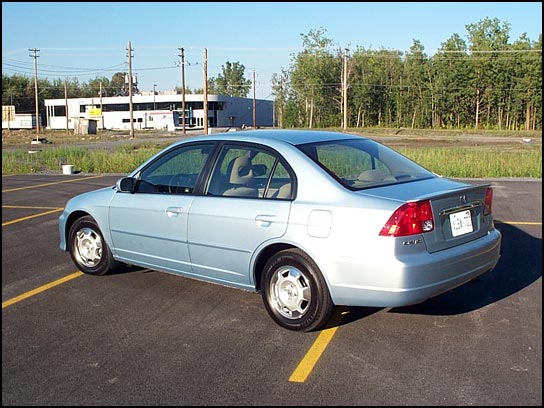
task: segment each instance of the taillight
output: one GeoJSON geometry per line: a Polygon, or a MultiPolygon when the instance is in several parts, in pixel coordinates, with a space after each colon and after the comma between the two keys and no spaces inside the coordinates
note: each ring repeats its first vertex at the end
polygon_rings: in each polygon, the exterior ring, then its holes
{"type": "Polygon", "coordinates": [[[390,236],[395,237],[413,235],[432,231],[434,227],[433,215],[430,201],[424,201],[407,203],[403,205],[396,210],[382,229],[379,235],[382,236],[390,236]]]}
{"type": "Polygon", "coordinates": [[[493,189],[489,186],[486,191],[485,199],[484,208],[483,212],[484,216],[491,215],[492,211],[493,189]]]}

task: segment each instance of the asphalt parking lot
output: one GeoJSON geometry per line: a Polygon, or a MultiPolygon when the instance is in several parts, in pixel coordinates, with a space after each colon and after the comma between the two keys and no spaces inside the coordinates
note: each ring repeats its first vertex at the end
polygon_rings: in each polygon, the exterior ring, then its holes
{"type": "Polygon", "coordinates": [[[391,309],[363,308],[339,308],[327,328],[315,333],[296,333],[280,328],[267,315],[259,295],[149,270],[135,269],[101,277],[82,275],[58,245],[58,217],[68,199],[79,193],[114,184],[117,175],[54,175],[4,176],[2,184],[2,406],[123,405],[436,405],[440,406],[469,405],[542,406],[542,180],[474,180],[478,183],[491,182],[494,188],[494,214],[497,227],[503,235],[501,258],[496,269],[461,287],[416,306],[391,309]]]}

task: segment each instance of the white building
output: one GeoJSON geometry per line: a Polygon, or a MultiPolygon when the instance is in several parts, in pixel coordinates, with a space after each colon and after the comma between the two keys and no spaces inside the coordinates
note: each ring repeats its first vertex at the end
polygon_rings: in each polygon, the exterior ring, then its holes
{"type": "MultiPolygon", "coordinates": [[[[36,117],[34,113],[15,114],[15,106],[11,105],[4,106],[3,104],[2,109],[2,129],[12,130],[27,129],[32,129],[36,127],[36,117]]],[[[43,127],[41,117],[39,123],[41,127],[43,127]]]]}
{"type": "MultiPolygon", "coordinates": [[[[34,129],[36,126],[36,118],[35,114],[28,113],[26,114],[15,114],[12,120],[2,120],[2,129],[14,130],[23,129],[34,129]]],[[[42,126],[42,122],[40,117],[40,127],[42,126]]]]}
{"type": "MultiPolygon", "coordinates": [[[[128,96],[118,97],[53,99],[48,99],[44,101],[46,109],[46,129],[74,129],[75,123],[80,119],[92,119],[97,120],[99,129],[130,129],[130,102],[128,96]]],[[[253,107],[255,103],[255,122],[257,127],[264,127],[273,126],[273,101],[218,95],[208,95],[208,127],[252,127],[254,118],[253,107]]],[[[134,129],[162,129],[173,130],[181,128],[181,118],[182,94],[159,94],[155,95],[151,94],[147,95],[139,94],[132,97],[134,129]]],[[[186,128],[204,128],[203,94],[186,94],[185,99],[185,110],[186,128]]]]}

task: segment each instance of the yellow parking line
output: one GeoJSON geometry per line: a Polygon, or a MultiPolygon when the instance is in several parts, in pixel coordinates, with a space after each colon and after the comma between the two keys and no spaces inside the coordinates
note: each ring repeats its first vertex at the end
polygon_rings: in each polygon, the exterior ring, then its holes
{"type": "Polygon", "coordinates": [[[52,185],[64,183],[66,183],[91,179],[104,177],[103,175],[99,175],[97,176],[93,176],[87,177],[68,180],[66,180],[35,185],[23,187],[15,188],[4,190],[2,190],[3,194],[5,192],[9,192],[22,190],[26,189],[37,188],[52,185]]]}
{"type": "Polygon", "coordinates": [[[49,283],[10,299],[2,303],[2,309],[3,309],[18,302],[40,293],[49,289],[53,287],[83,275],[82,271],[79,271],[49,283]]]}
{"type": "Polygon", "coordinates": [[[41,213],[32,215],[25,217],[6,222],[2,224],[2,227],[30,219],[38,217],[43,216],[57,212],[59,212],[63,210],[63,208],[55,208],[55,209],[41,213]]]}
{"type": "Polygon", "coordinates": [[[2,205],[2,208],[19,209],[58,209],[58,207],[51,207],[33,206],[26,206],[8,205],[2,205]]]}
{"type": "Polygon", "coordinates": [[[345,314],[349,313],[348,310],[340,313],[337,317],[331,320],[331,324],[333,327],[323,330],[320,334],[290,377],[289,382],[298,382],[300,383],[305,382],[333,337],[345,314]]]}
{"type": "Polygon", "coordinates": [[[542,222],[526,222],[508,221],[503,221],[495,220],[494,222],[498,224],[518,225],[542,225],[542,222]]]}

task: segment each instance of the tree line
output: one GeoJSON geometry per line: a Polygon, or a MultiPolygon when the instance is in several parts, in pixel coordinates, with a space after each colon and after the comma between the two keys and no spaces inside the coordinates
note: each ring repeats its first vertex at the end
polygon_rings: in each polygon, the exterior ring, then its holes
{"type": "MultiPolygon", "coordinates": [[[[531,41],[524,32],[515,42],[510,42],[510,23],[494,19],[486,18],[476,23],[466,25],[468,43],[457,32],[443,42],[435,54],[428,57],[420,40],[414,40],[408,52],[382,49],[374,50],[358,46],[351,50],[335,47],[322,27],[301,35],[303,50],[292,55],[290,66],[271,77],[276,117],[279,127],[289,128],[294,127],[324,128],[331,127],[444,128],[480,128],[504,130],[542,130],[542,35],[535,41],[531,41]]],[[[79,83],[77,79],[50,81],[46,79],[38,79],[40,111],[45,99],[65,98],[65,85],[67,98],[105,96],[128,95],[126,73],[118,72],[110,79],[104,77],[91,80],[87,83],[79,83]]],[[[226,61],[219,76],[208,78],[208,93],[247,97],[253,81],[245,78],[245,66],[239,62],[226,61]]],[[[2,105],[15,105],[17,112],[34,112],[34,79],[20,75],[6,76],[2,73],[2,105]]],[[[185,93],[203,93],[202,89],[187,89],[185,93]]],[[[136,85],[132,93],[139,92],[136,85]]]]}
{"type": "Polygon", "coordinates": [[[504,130],[542,130],[542,34],[535,43],[524,34],[513,43],[509,42],[510,23],[487,18],[477,23],[467,25],[468,45],[458,34],[454,34],[443,43],[435,55],[428,57],[419,41],[415,39],[408,53],[391,50],[368,50],[358,46],[347,58],[345,49],[330,51],[333,40],[326,38],[324,29],[313,30],[302,36],[303,50],[292,57],[291,67],[272,77],[279,127],[343,127],[343,89],[347,89],[347,127],[360,127],[379,126],[394,128],[480,128],[504,130]]]}

